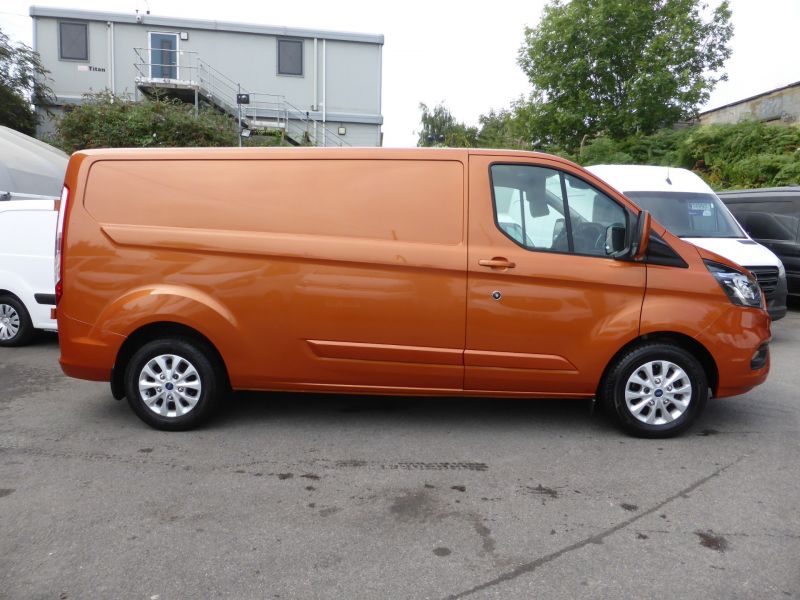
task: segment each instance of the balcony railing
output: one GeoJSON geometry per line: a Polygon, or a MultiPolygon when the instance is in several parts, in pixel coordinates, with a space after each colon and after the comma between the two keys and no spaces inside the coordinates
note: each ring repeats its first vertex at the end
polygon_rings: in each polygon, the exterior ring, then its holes
{"type": "Polygon", "coordinates": [[[296,143],[307,145],[346,146],[351,145],[325,123],[287,101],[284,95],[250,91],[200,58],[197,52],[143,47],[134,49],[135,56],[136,84],[139,89],[177,94],[176,91],[184,91],[183,97],[192,95],[196,108],[201,100],[210,103],[226,113],[240,119],[244,127],[257,130],[266,129],[278,130],[296,143]],[[237,99],[239,94],[248,94],[249,104],[238,104],[237,99]]]}

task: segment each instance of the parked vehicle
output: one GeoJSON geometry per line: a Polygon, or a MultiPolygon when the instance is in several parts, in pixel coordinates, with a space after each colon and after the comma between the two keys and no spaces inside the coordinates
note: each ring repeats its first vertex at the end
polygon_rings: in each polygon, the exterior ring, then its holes
{"type": "Polygon", "coordinates": [[[783,264],[775,254],[749,237],[711,189],[700,177],[688,170],[668,167],[629,165],[591,165],[588,170],[606,181],[646,210],[650,211],[655,219],[672,233],[690,242],[719,254],[743,266],[755,275],[767,299],[768,312],[773,320],[783,318],[786,313],[787,282],[783,264]]]}
{"type": "Polygon", "coordinates": [[[0,189],[4,192],[27,194],[52,198],[58,198],[60,193],[69,156],[62,151],[42,141],[4,126],[0,126],[0,189]]]}
{"type": "Polygon", "coordinates": [[[57,201],[50,197],[0,192],[0,346],[20,346],[30,342],[36,330],[55,330],[57,326],[50,312],[55,306],[54,279],[54,243],[57,215],[57,201]]]}
{"type": "Polygon", "coordinates": [[[126,397],[137,416],[155,428],[174,430],[195,427],[222,401],[228,389],[535,398],[600,398],[628,430],[640,436],[663,437],[683,431],[701,412],[711,391],[718,398],[743,393],[766,380],[769,369],[770,322],[757,281],[731,261],[672,235],[629,200],[580,166],[546,154],[454,149],[273,149],[92,150],[75,153],[69,163],[57,229],[57,293],[62,368],[68,376],[110,382],[114,397],[126,397]]]}
{"type": "Polygon", "coordinates": [[[768,248],[778,256],[784,265],[786,273],[788,293],[792,298],[800,298],[800,185],[791,187],[769,188],[720,192],[719,196],[731,211],[748,234],[755,240],[768,248]]]}
{"type": "Polygon", "coordinates": [[[0,346],[19,346],[30,342],[36,330],[56,330],[56,321],[50,316],[55,304],[53,270],[57,199],[60,193],[68,158],[65,153],[41,141],[9,128],[0,126],[0,346]]]}

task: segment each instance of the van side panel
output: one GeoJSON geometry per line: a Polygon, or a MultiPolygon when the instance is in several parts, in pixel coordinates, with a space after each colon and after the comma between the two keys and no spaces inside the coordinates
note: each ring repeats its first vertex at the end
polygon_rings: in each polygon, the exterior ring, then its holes
{"type": "Polygon", "coordinates": [[[463,217],[458,194],[462,193],[463,167],[458,161],[406,160],[135,160],[96,161],[91,167],[84,206],[96,222],[191,229],[319,236],[458,246],[463,236],[463,217]]]}
{"type": "Polygon", "coordinates": [[[466,164],[449,156],[438,160],[293,159],[97,160],[91,165],[83,199],[73,207],[66,238],[68,263],[60,315],[126,337],[147,321],[175,321],[197,328],[220,349],[235,388],[266,389],[297,389],[320,386],[391,387],[461,390],[464,373],[460,357],[464,343],[466,280],[465,206],[466,164]]]}

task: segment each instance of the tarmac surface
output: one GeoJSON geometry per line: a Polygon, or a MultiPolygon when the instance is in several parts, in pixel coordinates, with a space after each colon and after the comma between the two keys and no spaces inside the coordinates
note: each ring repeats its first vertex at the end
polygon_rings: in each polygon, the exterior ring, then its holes
{"type": "Polygon", "coordinates": [[[737,398],[711,400],[699,422],[678,439],[648,441],[628,437],[584,402],[364,397],[241,393],[203,429],[185,433],[156,432],[139,421],[124,402],[113,401],[107,385],[69,379],[59,371],[57,339],[52,335],[25,349],[0,349],[0,599],[143,598],[421,599],[490,598],[623,598],[706,599],[800,598],[800,392],[800,310],[773,325],[772,370],[767,383],[737,398]]]}

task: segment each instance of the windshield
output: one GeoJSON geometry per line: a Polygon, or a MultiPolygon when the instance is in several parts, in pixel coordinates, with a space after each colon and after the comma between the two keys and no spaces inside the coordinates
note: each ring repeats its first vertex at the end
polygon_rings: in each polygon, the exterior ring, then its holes
{"type": "Polygon", "coordinates": [[[708,193],[633,191],[625,191],[625,195],[636,202],[641,208],[648,210],[657,221],[675,235],[690,238],[745,238],[746,235],[726,208],[716,195],[708,193]]]}

